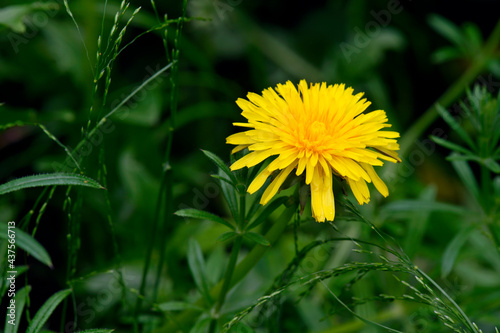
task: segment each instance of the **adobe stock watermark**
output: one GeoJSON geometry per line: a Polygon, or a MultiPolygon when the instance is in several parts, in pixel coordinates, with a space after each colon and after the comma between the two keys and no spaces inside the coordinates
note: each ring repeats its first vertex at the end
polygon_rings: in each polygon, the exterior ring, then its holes
{"type": "MultiPolygon", "coordinates": [[[[51,165],[54,171],[59,172],[73,172],[78,166],[74,163],[82,158],[89,156],[95,148],[99,146],[104,140],[104,136],[113,132],[116,128],[115,122],[107,117],[100,126],[90,136],[90,133],[85,133],[85,141],[75,149],[71,149],[74,160],[68,155],[62,164],[54,161],[51,165]]],[[[145,70],[148,74],[143,78],[142,82],[147,84],[130,97],[117,111],[114,116],[121,120],[126,119],[132,109],[138,108],[139,102],[144,100],[149,92],[157,88],[164,80],[168,75],[166,70],[159,75],[156,74],[163,69],[158,63],[155,68],[148,65],[145,70]],[[146,82],[153,77],[155,77],[150,82],[146,82]]],[[[119,106],[130,94],[123,93],[120,97],[113,100],[110,104],[111,110],[119,106]]]]}
{"type": "Polygon", "coordinates": [[[31,5],[33,9],[33,13],[24,17],[23,22],[24,26],[26,27],[24,31],[20,32],[16,32],[12,31],[7,34],[7,38],[16,54],[19,53],[21,46],[27,44],[40,33],[41,29],[47,25],[51,19],[59,12],[60,8],[64,8],[63,0],[54,0],[52,1],[40,1],[31,5]]]}
{"type": "Polygon", "coordinates": [[[365,24],[363,28],[357,26],[353,29],[355,33],[351,43],[344,42],[340,43],[340,48],[347,62],[350,63],[352,55],[361,53],[364,48],[368,46],[373,39],[380,35],[381,29],[389,25],[392,20],[393,16],[402,12],[403,6],[399,0],[389,0],[385,9],[379,11],[371,10],[370,14],[374,19],[365,24]]]}
{"type": "MultiPolygon", "coordinates": [[[[78,322],[70,321],[65,324],[64,333],[72,333],[78,331],[82,328],[78,323],[83,323],[87,328],[94,321],[99,313],[106,310],[115,303],[118,302],[123,291],[123,287],[120,283],[118,273],[114,270],[114,274],[98,292],[91,296],[87,294],[84,299],[79,302],[76,306],[76,314],[78,318],[78,322]]],[[[127,275],[123,274],[123,277],[125,285],[137,284],[140,280],[140,276],[127,275]]]]}
{"type": "Polygon", "coordinates": [[[235,7],[239,6],[243,1],[244,0],[213,0],[213,5],[218,18],[220,21],[224,21],[228,14],[229,13],[233,12],[235,7]]]}

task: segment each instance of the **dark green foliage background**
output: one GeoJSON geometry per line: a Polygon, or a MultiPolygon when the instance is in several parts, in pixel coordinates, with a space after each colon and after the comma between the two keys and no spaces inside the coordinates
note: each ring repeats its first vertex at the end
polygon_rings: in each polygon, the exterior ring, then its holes
{"type": "MultiPolygon", "coordinates": [[[[224,139],[236,131],[231,122],[243,121],[235,100],[287,80],[335,83],[343,82],[364,94],[372,103],[370,110],[385,109],[394,129],[403,134],[452,85],[475,60],[473,54],[436,64],[434,51],[452,44],[429,26],[429,15],[438,14],[461,26],[469,21],[477,26],[485,41],[495,26],[500,8],[496,1],[403,1],[384,27],[379,26],[365,47],[355,43],[370,22],[376,22],[373,15],[387,9],[389,1],[269,1],[189,0],[186,15],[194,20],[184,23],[179,46],[178,104],[170,166],[172,170],[173,211],[194,206],[228,218],[229,212],[211,174],[217,170],[199,149],[210,150],[229,162],[230,148],[224,139]],[[345,42],[357,51],[346,57],[345,42]]],[[[132,331],[133,309],[148,244],[154,240],[153,267],[157,267],[162,243],[167,256],[156,303],[176,300],[192,302],[199,297],[185,257],[189,238],[199,241],[213,282],[220,280],[228,255],[228,244],[215,242],[223,227],[210,222],[167,216],[166,239],[153,238],[151,233],[169,130],[172,124],[170,71],[166,71],[110,118],[113,127],[91,151],[82,166],[85,175],[101,181],[102,161],[106,165],[110,213],[103,191],[74,187],[71,195],[79,209],[79,248],[74,278],[83,277],[72,284],[77,305],[81,303],[79,329],[98,327],[116,328],[118,333],[132,331]],[[121,289],[112,285],[118,260],[127,286],[126,304],[120,303],[121,289]],[[121,259],[115,255],[108,215],[112,219],[121,259]]],[[[120,2],[110,0],[105,10],[102,0],[74,0],[69,3],[82,34],[78,32],[62,5],[40,24],[36,12],[26,16],[27,32],[13,37],[11,29],[0,24],[0,124],[19,121],[43,124],[63,144],[73,149],[80,140],[90,118],[93,124],[160,68],[168,64],[160,30],[139,37],[116,58],[107,103],[102,109],[100,95],[92,101],[94,86],[92,72],[103,15],[107,33],[120,2]],[[81,40],[88,49],[91,67],[81,40]],[[95,111],[89,115],[91,104],[95,111]]],[[[471,211],[477,210],[448,160],[449,150],[432,144],[426,137],[438,129],[452,141],[459,139],[440,118],[420,136],[420,155],[398,166],[388,175],[391,195],[385,200],[372,190],[372,202],[360,211],[380,229],[395,239],[412,261],[441,285],[486,332],[492,332],[500,316],[500,256],[479,230],[460,251],[451,273],[442,278],[443,252],[462,228],[474,222],[474,216],[455,214],[446,209],[416,215],[414,207],[397,214],[384,206],[402,199],[420,199],[457,205],[471,211]]],[[[35,236],[52,257],[53,270],[19,252],[17,261],[29,264],[29,272],[18,283],[31,285],[30,317],[56,291],[67,288],[68,218],[63,206],[67,189],[59,187],[48,204],[35,236]]],[[[297,292],[283,298],[278,312],[271,311],[270,320],[254,325],[256,332],[377,332],[378,328],[364,326],[341,307],[322,286],[300,299],[297,292]]],[[[68,155],[37,126],[16,126],[0,132],[0,183],[25,175],[54,172],[54,162],[63,164],[68,155]]],[[[292,228],[227,300],[227,320],[261,296],[294,257],[294,238],[292,228]]],[[[356,307],[361,315],[405,332],[430,332],[447,331],[426,306],[397,301],[396,311],[390,303],[374,301],[356,307]]],[[[352,296],[403,295],[407,289],[390,275],[372,272],[352,289],[344,287],[354,276],[328,280],[331,288],[349,306],[352,296]]],[[[297,233],[300,247],[315,239],[348,236],[376,242],[383,241],[365,225],[338,220],[336,232],[329,224],[317,224],[307,217],[307,208],[297,233]]],[[[42,190],[35,188],[0,196],[0,221],[19,221],[31,210],[42,190]]],[[[338,254],[344,247],[339,244],[323,248],[311,257],[311,267],[303,266],[303,275],[349,262],[368,259],[359,254],[338,254]]],[[[132,1],[128,14],[141,5],[141,10],[128,28],[122,46],[158,23],[149,1],[132,1]]],[[[500,85],[498,62],[485,69],[476,81],[496,94],[500,85]]],[[[172,19],[182,16],[181,1],[156,1],[158,12],[172,19]]],[[[59,307],[46,327],[56,331],[75,314],[70,300],[65,320],[59,307]]],[[[142,320],[162,326],[176,314],[145,310],[142,320]]],[[[167,28],[168,52],[172,50],[177,25],[167,28]]],[[[13,0],[0,2],[0,7],[31,2],[13,0]]],[[[153,291],[153,275],[145,288],[148,294],[153,291]]],[[[253,244],[244,243],[244,254],[253,244]]],[[[341,189],[334,195],[343,197],[341,189]]]]}

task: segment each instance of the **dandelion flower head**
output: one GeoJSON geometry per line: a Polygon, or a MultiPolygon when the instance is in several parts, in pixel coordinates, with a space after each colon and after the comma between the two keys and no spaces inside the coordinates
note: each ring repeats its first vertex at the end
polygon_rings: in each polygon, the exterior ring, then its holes
{"type": "Polygon", "coordinates": [[[383,165],[383,161],[401,162],[396,152],[400,148],[396,140],[399,136],[399,132],[382,130],[390,126],[385,111],[379,110],[363,113],[371,103],[362,97],[363,93],[353,94],[353,89],[342,84],[328,85],[324,83],[308,84],[303,80],[296,86],[289,81],[274,88],[265,89],[261,95],[252,92],[247,95],[248,100],[239,98],[236,102],[248,122],[233,124],[250,129],[227,137],[227,144],[236,145],[232,153],[248,148],[249,152],[230,166],[232,170],[255,166],[269,158],[274,159],[255,178],[246,190],[252,194],[262,187],[270,176],[276,175],[262,195],[260,203],[266,205],[272,198],[292,171],[298,176],[305,174],[305,184],[310,185],[312,214],[317,222],[334,221],[335,209],[333,187],[333,175],[346,180],[359,204],[368,203],[371,198],[367,183],[372,183],[383,196],[388,196],[388,188],[375,172],[374,167],[383,165]]]}

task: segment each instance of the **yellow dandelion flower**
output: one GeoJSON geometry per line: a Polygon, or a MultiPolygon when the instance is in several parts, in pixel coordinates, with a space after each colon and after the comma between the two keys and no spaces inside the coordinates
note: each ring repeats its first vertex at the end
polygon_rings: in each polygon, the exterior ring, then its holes
{"type": "Polygon", "coordinates": [[[269,202],[292,171],[298,176],[305,172],[305,184],[310,185],[312,213],[317,222],[334,221],[335,211],[332,177],[337,176],[346,179],[359,204],[368,203],[370,199],[367,183],[372,182],[377,190],[384,196],[388,195],[387,187],[374,170],[373,166],[382,166],[384,160],[392,162],[401,162],[396,152],[400,148],[395,138],[399,138],[399,133],[392,131],[381,131],[386,127],[390,127],[385,111],[381,110],[363,113],[371,103],[361,98],[363,93],[353,94],[353,89],[342,84],[329,85],[325,83],[309,85],[302,79],[297,88],[289,81],[284,84],[278,84],[275,89],[269,88],[263,91],[261,95],[249,92],[246,100],[241,98],[236,101],[248,123],[234,123],[235,126],[250,128],[246,131],[231,135],[226,139],[228,144],[236,145],[232,153],[248,148],[250,152],[231,165],[231,170],[254,166],[268,158],[273,157],[273,161],[254,178],[247,190],[251,194],[261,188],[269,177],[276,172],[276,176],[263,193],[260,203],[264,205],[269,202]]]}

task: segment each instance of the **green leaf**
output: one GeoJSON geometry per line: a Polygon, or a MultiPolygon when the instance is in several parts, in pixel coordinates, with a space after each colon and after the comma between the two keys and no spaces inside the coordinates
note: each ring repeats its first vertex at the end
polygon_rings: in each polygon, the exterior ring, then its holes
{"type": "Polygon", "coordinates": [[[230,185],[235,188],[237,187],[226,177],[224,176],[214,175],[216,174],[211,174],[210,176],[215,179],[220,180],[218,181],[224,182],[230,185]]]}
{"type": "Polygon", "coordinates": [[[496,176],[493,181],[493,187],[495,195],[497,205],[500,204],[500,176],[496,176]]]}
{"type": "MultiPolygon", "coordinates": [[[[5,295],[9,286],[6,279],[2,279],[4,280],[0,281],[0,299],[5,295]]],[[[28,270],[28,266],[16,266],[16,278],[17,278],[28,270]]]]}
{"type": "Polygon", "coordinates": [[[472,47],[472,51],[479,50],[481,47],[483,43],[483,38],[480,30],[476,24],[468,22],[467,22],[463,24],[462,29],[466,39],[472,47]]]}
{"type": "Polygon", "coordinates": [[[200,316],[193,327],[191,329],[189,332],[190,333],[204,333],[208,332],[208,329],[210,324],[212,320],[212,318],[204,316],[200,316]]]}
{"type": "Polygon", "coordinates": [[[105,189],[98,183],[92,179],[82,175],[66,173],[54,173],[50,174],[44,174],[28,176],[16,179],[0,185],[0,195],[19,190],[27,188],[42,186],[63,185],[70,185],[85,186],[100,189],[105,189]]]}
{"type": "Polygon", "coordinates": [[[206,277],[206,267],[202,251],[200,246],[195,239],[191,238],[188,242],[187,258],[189,267],[196,285],[201,294],[205,297],[210,304],[213,302],[213,301],[210,295],[210,290],[208,285],[208,281],[206,277]]]}
{"type": "Polygon", "coordinates": [[[259,216],[251,223],[250,222],[249,226],[245,229],[250,230],[256,227],[265,221],[269,216],[272,213],[281,205],[285,203],[288,199],[288,197],[278,197],[266,206],[259,216]]]}
{"type": "Polygon", "coordinates": [[[67,289],[58,292],[51,296],[42,306],[37,312],[34,317],[31,323],[27,329],[26,333],[36,333],[40,332],[44,325],[51,315],[57,306],[71,293],[72,289],[67,289]]]}
{"type": "Polygon", "coordinates": [[[491,157],[487,158],[481,158],[478,156],[473,155],[471,156],[465,156],[458,154],[453,154],[448,157],[447,156],[447,160],[454,161],[466,161],[468,160],[475,161],[485,166],[493,172],[496,173],[500,173],[500,164],[499,164],[492,158],[491,157]]]}
{"type": "Polygon", "coordinates": [[[231,232],[227,232],[222,234],[218,237],[216,241],[219,242],[225,242],[234,238],[238,236],[239,234],[239,233],[232,231],[231,232]]]}
{"type": "Polygon", "coordinates": [[[210,160],[216,164],[218,168],[224,172],[229,178],[234,186],[236,186],[237,182],[235,175],[231,172],[230,168],[225,164],[223,160],[213,153],[207,150],[202,150],[202,151],[210,160]]]}
{"type": "MultiPolygon", "coordinates": [[[[225,182],[220,182],[222,192],[227,203],[230,211],[234,219],[239,216],[238,201],[238,194],[236,188],[232,186],[225,182]]],[[[220,177],[224,177],[227,179],[228,176],[220,169],[218,170],[218,174],[220,177]]]]}
{"type": "Polygon", "coordinates": [[[438,49],[432,54],[431,58],[433,62],[438,64],[442,63],[459,58],[463,55],[462,54],[456,47],[446,46],[438,49]]]}
{"type": "Polygon", "coordinates": [[[174,214],[178,216],[185,217],[200,219],[204,220],[208,220],[222,224],[234,230],[235,228],[234,226],[227,221],[211,213],[205,211],[192,208],[187,208],[189,209],[184,209],[176,211],[174,214]]]}
{"type": "Polygon", "coordinates": [[[474,226],[469,226],[462,229],[453,239],[448,245],[445,250],[442,257],[441,270],[441,275],[444,279],[451,271],[455,262],[457,256],[460,250],[466,242],[470,236],[472,231],[474,230],[474,226]]]}
{"type": "MultiPolygon", "coordinates": [[[[422,244],[422,240],[425,234],[428,224],[430,215],[432,211],[428,210],[423,210],[421,211],[415,211],[409,216],[407,228],[408,228],[404,238],[404,249],[406,254],[411,258],[412,258],[422,244]]],[[[419,200],[430,202],[434,202],[436,197],[436,193],[437,191],[435,187],[429,186],[420,194],[419,200]]]]}
{"type": "Polygon", "coordinates": [[[55,10],[59,8],[58,3],[50,3],[34,2],[36,3],[25,5],[16,5],[10,6],[0,9],[0,24],[8,27],[17,33],[24,33],[26,30],[26,26],[23,21],[25,17],[35,11],[40,10],[55,10]]]}
{"type": "Polygon", "coordinates": [[[440,115],[453,130],[459,134],[462,139],[468,144],[471,149],[476,150],[477,150],[477,148],[475,144],[467,133],[462,127],[448,111],[440,105],[438,104],[437,103],[436,108],[437,111],[440,115]]]}
{"type": "Polygon", "coordinates": [[[452,22],[448,20],[443,17],[436,14],[431,14],[428,18],[428,22],[432,28],[452,43],[459,47],[463,50],[464,44],[464,39],[462,35],[461,30],[452,22]]]}
{"type": "Polygon", "coordinates": [[[171,302],[167,302],[159,304],[158,307],[163,311],[177,311],[192,310],[203,311],[204,309],[194,304],[188,303],[189,302],[173,301],[169,301],[171,302]]]}
{"type": "MultiPolygon", "coordinates": [[[[15,235],[15,245],[28,253],[41,262],[50,267],[52,267],[52,263],[51,259],[49,255],[42,245],[35,239],[32,236],[17,228],[14,229],[10,228],[10,230],[14,230],[14,233],[10,233],[15,235]]],[[[3,239],[9,240],[9,230],[7,223],[0,223],[0,238],[5,238],[3,239]]]]}
{"type": "Polygon", "coordinates": [[[487,158],[483,160],[483,164],[489,169],[493,172],[498,174],[499,172],[500,174],[500,164],[491,158],[487,158]]]}
{"type": "MultiPolygon", "coordinates": [[[[14,325],[8,322],[13,319],[7,314],[4,332],[7,333],[17,333],[20,321],[26,301],[26,300],[31,289],[31,286],[27,286],[22,288],[17,291],[13,299],[14,300],[16,316],[15,317],[14,325]]],[[[9,305],[7,303],[7,308],[9,305]]]]}
{"type": "Polygon", "coordinates": [[[257,243],[264,246],[269,246],[271,245],[269,241],[263,236],[257,233],[253,232],[247,232],[243,234],[244,238],[257,243]]]}
{"type": "Polygon", "coordinates": [[[440,138],[436,136],[430,135],[431,140],[440,145],[453,151],[460,152],[464,153],[464,154],[472,156],[474,155],[474,153],[467,149],[463,147],[449,141],[440,138]]]}
{"type": "Polygon", "coordinates": [[[391,216],[395,213],[402,212],[412,212],[419,211],[417,212],[430,211],[439,211],[443,212],[456,214],[460,215],[464,215],[471,214],[472,212],[460,206],[449,204],[444,203],[427,201],[417,200],[400,200],[388,204],[384,206],[381,210],[380,214],[384,216],[391,216]]]}
{"type": "Polygon", "coordinates": [[[457,154],[453,153],[450,157],[451,163],[455,170],[467,189],[478,202],[480,202],[480,196],[479,187],[476,179],[469,165],[466,161],[455,160],[451,158],[457,154]]]}

